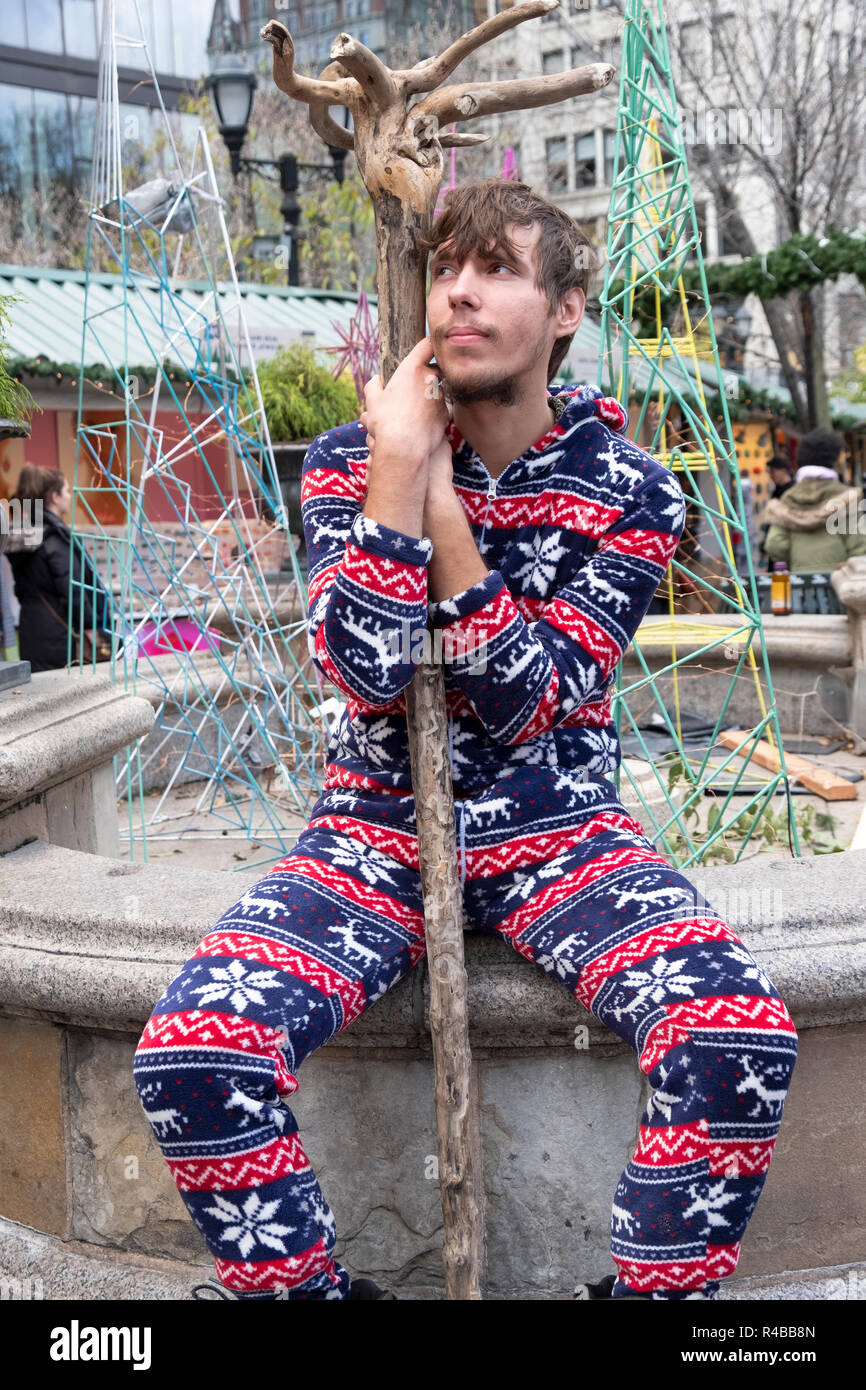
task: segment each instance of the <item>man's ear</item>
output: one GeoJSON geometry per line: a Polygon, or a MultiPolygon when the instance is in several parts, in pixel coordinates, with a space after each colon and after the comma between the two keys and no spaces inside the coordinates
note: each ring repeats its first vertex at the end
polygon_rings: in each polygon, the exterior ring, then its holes
{"type": "Polygon", "coordinates": [[[584,314],[586,303],[586,295],[582,289],[574,287],[565,294],[560,307],[556,315],[557,327],[557,337],[566,336],[575,332],[581,323],[584,314]]]}

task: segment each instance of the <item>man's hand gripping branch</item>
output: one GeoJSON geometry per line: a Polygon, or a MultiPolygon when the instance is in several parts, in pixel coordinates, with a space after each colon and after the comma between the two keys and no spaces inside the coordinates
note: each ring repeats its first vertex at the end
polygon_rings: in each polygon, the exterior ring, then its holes
{"type": "Polygon", "coordinates": [[[429,363],[434,351],[430,338],[425,336],[403,360],[384,388],[378,375],[367,382],[361,422],[367,430],[368,484],[364,516],[415,538],[426,535],[434,546],[428,573],[428,598],[435,602],[465,590],[489,574],[476,546],[462,503],[454,490],[451,447],[444,433],[449,419],[440,372],[429,363]]]}

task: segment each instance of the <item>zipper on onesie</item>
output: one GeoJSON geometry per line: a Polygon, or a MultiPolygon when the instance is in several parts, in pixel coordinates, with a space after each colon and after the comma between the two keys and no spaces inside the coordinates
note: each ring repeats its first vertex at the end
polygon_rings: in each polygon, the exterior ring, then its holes
{"type": "Polygon", "coordinates": [[[486,532],[486,528],[491,502],[495,499],[498,479],[488,475],[487,504],[483,522],[481,535],[479,541],[479,548],[483,543],[486,532]]]}

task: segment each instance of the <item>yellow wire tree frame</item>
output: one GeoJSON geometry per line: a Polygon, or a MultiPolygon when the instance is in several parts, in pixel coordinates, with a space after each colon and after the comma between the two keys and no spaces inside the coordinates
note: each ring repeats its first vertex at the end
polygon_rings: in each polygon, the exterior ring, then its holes
{"type": "Polygon", "coordinates": [[[793,853],[800,852],[751,555],[746,545],[747,575],[738,573],[731,530],[748,535],[744,501],[706,282],[701,246],[672,77],[662,5],[658,0],[627,0],[612,190],[609,214],[599,377],[622,401],[639,399],[636,438],[652,435],[648,450],[680,477],[688,507],[686,531],[659,590],[668,612],[644,619],[632,646],[644,676],[624,685],[622,667],[615,710],[621,735],[626,721],[659,785],[649,801],[624,760],[623,768],[645,812],[644,823],[652,839],[681,867],[719,855],[732,860],[743,855],[776,791],[786,794],[788,840],[793,853]],[[730,682],[702,745],[695,745],[684,725],[684,689],[702,675],[701,660],[711,652],[716,683],[730,682]],[[760,718],[744,728],[738,750],[714,749],[721,730],[737,722],[727,714],[744,667],[751,675],[760,718]],[[654,720],[670,737],[670,758],[661,764],[645,738],[648,703],[656,705],[654,720]],[[779,772],[756,775],[749,756],[760,740],[767,740],[778,754],[779,772]],[[690,565],[691,526],[699,523],[713,559],[699,568],[690,565]],[[679,578],[702,609],[697,614],[678,610],[676,586],[679,578]],[[704,825],[700,812],[712,783],[726,791],[704,825]],[[674,761],[687,782],[684,801],[672,795],[668,774],[674,761]],[[681,275],[686,264],[698,266],[700,290],[687,296],[681,275]],[[639,296],[642,322],[655,318],[655,334],[640,337],[633,317],[639,296]],[[721,408],[721,424],[711,417],[707,392],[721,408]],[[720,650],[734,670],[719,667],[720,650]]]}

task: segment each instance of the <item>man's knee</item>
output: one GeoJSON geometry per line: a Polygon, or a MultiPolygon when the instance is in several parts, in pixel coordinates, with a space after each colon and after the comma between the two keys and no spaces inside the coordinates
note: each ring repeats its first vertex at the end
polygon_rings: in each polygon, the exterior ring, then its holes
{"type": "Polygon", "coordinates": [[[160,997],[137,1043],[132,1072],[141,1104],[159,1142],[188,1137],[191,1122],[213,1121],[213,1112],[245,1097],[261,1103],[296,1091],[295,1060],[290,1032],[282,1020],[282,1009],[270,1008],[268,1021],[246,1015],[256,1004],[252,991],[264,1003],[266,996],[246,979],[241,961],[232,975],[231,964],[220,971],[226,978],[207,985],[214,968],[201,975],[202,959],[196,952],[160,997]]]}

